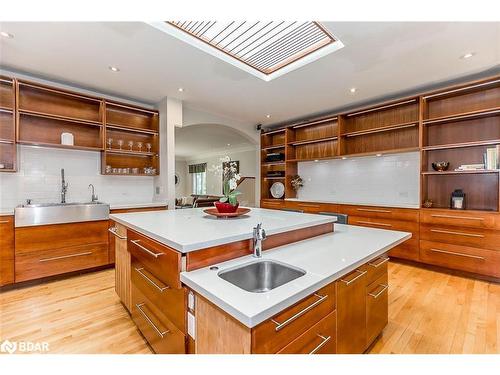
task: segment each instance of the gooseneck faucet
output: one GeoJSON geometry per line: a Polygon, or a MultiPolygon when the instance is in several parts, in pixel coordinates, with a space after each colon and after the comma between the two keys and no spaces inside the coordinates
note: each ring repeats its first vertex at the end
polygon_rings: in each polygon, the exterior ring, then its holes
{"type": "Polygon", "coordinates": [[[253,228],[253,257],[260,258],[262,257],[262,241],[266,239],[267,238],[265,230],[262,227],[262,223],[258,223],[256,227],[253,228]]]}
{"type": "Polygon", "coordinates": [[[65,182],[65,173],[63,167],[61,170],[61,203],[66,203],[66,195],[69,183],[65,182]]]}
{"type": "Polygon", "coordinates": [[[92,191],[91,202],[93,203],[98,201],[98,197],[95,193],[95,188],[93,184],[89,184],[89,186],[88,187],[92,189],[92,191]]]}

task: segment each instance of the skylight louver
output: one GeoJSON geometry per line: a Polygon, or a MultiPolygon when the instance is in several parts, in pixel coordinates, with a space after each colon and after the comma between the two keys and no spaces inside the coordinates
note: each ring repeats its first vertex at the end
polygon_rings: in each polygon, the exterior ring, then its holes
{"type": "Polygon", "coordinates": [[[233,21],[229,22],[207,21],[169,21],[162,24],[155,23],[152,25],[202,49],[267,81],[314,60],[342,47],[344,45],[319,23],[310,21],[305,22],[269,21],[265,22],[257,21],[233,21]]]}

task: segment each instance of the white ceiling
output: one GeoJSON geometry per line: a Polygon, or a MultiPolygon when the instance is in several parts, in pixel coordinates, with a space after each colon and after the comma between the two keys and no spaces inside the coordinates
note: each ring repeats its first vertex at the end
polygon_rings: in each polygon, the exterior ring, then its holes
{"type": "Polygon", "coordinates": [[[9,23],[3,22],[0,29],[15,35],[13,39],[0,38],[0,62],[3,68],[18,70],[100,91],[153,103],[165,96],[173,96],[184,100],[186,105],[223,115],[248,124],[270,124],[350,105],[446,80],[454,79],[493,68],[500,63],[500,23],[388,23],[324,22],[325,26],[345,44],[344,48],[310,64],[269,82],[265,82],[152,27],[141,22],[105,23],[88,22],[62,23],[39,22],[25,23],[9,23]],[[465,60],[458,57],[469,51],[476,52],[475,57],[465,60]],[[107,68],[111,65],[117,66],[122,70],[115,74],[107,68]],[[359,90],[353,95],[348,92],[352,86],[359,90]],[[186,89],[182,94],[177,91],[179,87],[186,89]],[[268,120],[265,114],[272,114],[268,120]]]}
{"type": "Polygon", "coordinates": [[[243,150],[256,149],[257,146],[248,140],[239,133],[228,127],[217,124],[202,124],[198,125],[190,126],[175,129],[175,150],[176,158],[184,159],[195,158],[199,156],[205,156],[213,153],[234,152],[243,150]]]}

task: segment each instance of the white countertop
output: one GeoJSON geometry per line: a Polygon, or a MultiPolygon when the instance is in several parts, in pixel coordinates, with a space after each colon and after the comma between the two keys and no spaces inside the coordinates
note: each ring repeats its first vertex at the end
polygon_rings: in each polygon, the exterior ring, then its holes
{"type": "Polygon", "coordinates": [[[318,200],[301,199],[295,198],[285,198],[285,201],[307,202],[316,203],[333,204],[346,205],[369,206],[383,207],[392,208],[402,208],[415,209],[419,209],[420,207],[419,205],[409,204],[406,205],[404,204],[391,205],[385,204],[363,203],[343,201],[339,202],[336,201],[318,200]]]}
{"type": "Polygon", "coordinates": [[[262,259],[275,260],[305,270],[306,274],[286,284],[265,293],[254,293],[248,292],[224,280],[217,276],[218,272],[257,260],[250,255],[218,264],[218,271],[211,270],[207,267],[194,271],[181,273],[181,281],[195,291],[248,327],[252,328],[333,281],[386,252],[393,247],[410,238],[411,233],[368,228],[348,225],[336,224],[334,233],[324,235],[292,244],[286,245],[263,252],[262,259]]]}
{"type": "MultiPolygon", "coordinates": [[[[116,209],[128,209],[139,208],[158,207],[167,206],[167,202],[148,202],[146,203],[116,203],[110,204],[110,208],[111,210],[116,209]]],[[[0,215],[14,215],[14,208],[0,208],[0,215]]]]}
{"type": "Polygon", "coordinates": [[[253,228],[260,222],[268,235],[324,224],[336,222],[336,217],[291,212],[258,208],[252,208],[248,214],[236,218],[220,219],[204,213],[204,208],[189,209],[147,212],[115,214],[109,215],[112,219],[178,251],[183,253],[252,238],[253,234],[253,228]]]}

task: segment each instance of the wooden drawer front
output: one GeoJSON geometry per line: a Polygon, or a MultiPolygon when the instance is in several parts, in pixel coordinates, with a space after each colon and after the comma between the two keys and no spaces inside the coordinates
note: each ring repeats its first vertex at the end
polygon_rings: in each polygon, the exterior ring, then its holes
{"type": "Polygon", "coordinates": [[[113,238],[115,249],[114,251],[115,255],[115,290],[121,301],[125,305],[129,312],[131,312],[131,256],[127,249],[127,230],[125,226],[115,223],[113,230],[110,234],[113,238]]]}
{"type": "Polygon", "coordinates": [[[282,200],[261,200],[261,205],[260,203],[261,208],[274,209],[281,209],[285,207],[285,202],[282,200]]]}
{"type": "Polygon", "coordinates": [[[108,243],[108,232],[109,220],[102,221],[87,222],[50,225],[27,227],[20,227],[15,229],[15,248],[16,254],[30,253],[39,250],[46,250],[91,244],[102,243],[108,243]]]}
{"type": "Polygon", "coordinates": [[[259,325],[252,330],[252,353],[269,354],[276,353],[286,345],[295,339],[319,321],[332,312],[335,308],[335,284],[332,283],[306,298],[291,307],[259,325]]]}
{"type": "Polygon", "coordinates": [[[374,282],[382,276],[387,275],[388,271],[388,263],[389,259],[387,255],[383,255],[379,257],[368,262],[365,267],[367,271],[366,284],[370,284],[370,283],[374,282]]]}
{"type": "Polygon", "coordinates": [[[375,218],[355,216],[349,216],[349,225],[355,225],[371,227],[381,229],[396,230],[414,233],[418,235],[419,229],[418,222],[404,221],[382,218],[375,218]]]}
{"type": "Polygon", "coordinates": [[[75,271],[81,270],[108,264],[108,246],[105,242],[104,244],[91,244],[73,247],[36,251],[37,252],[16,254],[15,261],[15,281],[17,282],[29,280],[75,271]]]}
{"type": "Polygon", "coordinates": [[[133,256],[131,271],[131,281],[134,286],[170,320],[180,330],[185,333],[186,331],[185,323],[186,311],[186,288],[179,289],[171,288],[158,279],[143,265],[133,256]]]}
{"type": "Polygon", "coordinates": [[[180,253],[142,235],[130,230],[127,231],[128,245],[128,250],[149,272],[168,286],[167,287],[181,289],[180,277],[181,267],[181,253],[180,253]]]}
{"type": "Polygon", "coordinates": [[[186,338],[184,334],[159,311],[132,283],[132,318],[139,329],[155,352],[159,354],[185,354],[186,350],[186,338]]]}
{"type": "Polygon", "coordinates": [[[500,229],[500,221],[499,214],[479,212],[456,211],[442,210],[444,211],[436,210],[426,210],[424,209],[420,211],[420,220],[422,223],[451,226],[455,226],[471,228],[500,229]]]}
{"type": "Polygon", "coordinates": [[[14,282],[14,216],[0,216],[0,286],[10,284],[14,282]]]}
{"type": "Polygon", "coordinates": [[[500,251],[494,250],[488,250],[465,246],[454,245],[450,244],[420,240],[420,261],[423,262],[448,268],[460,270],[488,276],[500,277],[500,251]]]}
{"type": "Polygon", "coordinates": [[[334,204],[318,203],[314,202],[292,201],[286,201],[286,208],[290,209],[301,210],[307,213],[330,212],[337,212],[336,209],[337,206],[334,204]]]}
{"type": "Polygon", "coordinates": [[[376,280],[368,285],[366,289],[367,293],[366,298],[366,346],[368,347],[382,331],[386,326],[388,322],[388,276],[386,272],[376,280]]]}
{"type": "Polygon", "coordinates": [[[336,312],[334,311],[320,321],[300,336],[277,353],[279,354],[336,354],[336,312]]]}
{"type": "Polygon", "coordinates": [[[420,226],[420,238],[423,240],[449,243],[458,245],[469,246],[488,249],[500,250],[500,231],[487,230],[478,228],[465,228],[441,226],[424,224],[420,226]]]}
{"type": "Polygon", "coordinates": [[[358,217],[381,218],[397,220],[406,221],[418,222],[419,218],[419,209],[408,209],[398,208],[384,207],[368,206],[346,205],[339,205],[338,208],[339,212],[346,214],[350,216],[358,217]]]}
{"type": "Polygon", "coordinates": [[[391,249],[388,253],[390,257],[405,259],[415,261],[420,261],[419,254],[419,242],[418,238],[414,239],[413,238],[391,249]]]}

